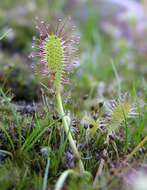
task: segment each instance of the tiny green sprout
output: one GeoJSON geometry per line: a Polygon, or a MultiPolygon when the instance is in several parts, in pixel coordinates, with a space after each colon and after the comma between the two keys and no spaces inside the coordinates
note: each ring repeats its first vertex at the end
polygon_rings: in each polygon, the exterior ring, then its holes
{"type": "Polygon", "coordinates": [[[75,27],[71,25],[71,23],[70,19],[63,21],[60,18],[56,26],[56,27],[51,26],[46,24],[42,20],[40,23],[37,19],[37,23],[38,23],[36,27],[39,31],[40,36],[37,40],[34,36],[33,38],[33,42],[32,47],[34,51],[29,55],[33,58],[34,57],[38,57],[39,59],[38,63],[35,64],[36,72],[38,72],[44,77],[46,77],[51,88],[54,90],[57,101],[59,113],[61,118],[62,118],[63,124],[64,129],[67,135],[72,150],[79,162],[79,167],[81,172],[84,172],[84,167],[78,151],[74,140],[73,139],[70,129],[68,120],[63,108],[61,94],[63,85],[67,83],[68,83],[68,75],[71,71],[76,61],[76,47],[79,41],[79,37],[78,36],[74,34],[75,27]]]}
{"type": "Polygon", "coordinates": [[[81,123],[83,126],[87,126],[86,129],[86,140],[88,141],[92,138],[93,138],[97,131],[100,130],[101,132],[101,125],[100,120],[98,117],[96,120],[94,119],[93,118],[90,114],[85,114],[85,115],[82,119],[81,123]]]}

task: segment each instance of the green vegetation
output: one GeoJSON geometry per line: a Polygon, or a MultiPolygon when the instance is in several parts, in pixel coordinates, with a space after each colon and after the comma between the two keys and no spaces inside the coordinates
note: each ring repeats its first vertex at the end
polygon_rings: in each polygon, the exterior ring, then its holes
{"type": "MultiPolygon", "coordinates": [[[[13,1],[8,0],[0,3],[0,45],[1,49],[0,56],[0,190],[48,190],[52,189],[59,190],[67,189],[72,190],[110,190],[114,189],[131,190],[125,186],[125,180],[133,169],[146,171],[147,157],[147,107],[146,103],[147,95],[147,82],[146,65],[147,57],[145,51],[141,51],[141,42],[131,46],[129,39],[124,37],[114,38],[102,30],[102,17],[96,8],[97,5],[88,1],[84,3],[75,1],[57,1],[13,1]],[[64,90],[61,92],[64,109],[66,116],[62,113],[58,113],[58,107],[61,102],[59,94],[58,103],[54,91],[48,85],[46,78],[40,83],[40,76],[34,74],[33,69],[31,70],[32,61],[27,57],[31,51],[31,41],[33,35],[36,35],[34,19],[36,15],[43,20],[52,25],[56,25],[57,18],[66,18],[69,13],[77,26],[77,30],[81,37],[79,45],[79,63],[70,76],[70,84],[64,86],[64,90]],[[65,132],[63,125],[69,125],[73,139],[81,157],[77,158],[72,150],[68,138],[68,131],[65,132]],[[83,163],[85,170],[82,174],[79,169],[79,160],[83,163]],[[11,27],[11,31],[6,29],[11,27]]],[[[64,110],[60,104],[60,112],[64,110]]],[[[142,36],[143,42],[146,36],[142,36]]]]}

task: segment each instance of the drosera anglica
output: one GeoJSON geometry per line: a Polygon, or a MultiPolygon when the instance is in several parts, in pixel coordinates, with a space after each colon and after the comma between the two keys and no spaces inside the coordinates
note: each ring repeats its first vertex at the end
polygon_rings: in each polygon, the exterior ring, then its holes
{"type": "Polygon", "coordinates": [[[122,123],[126,121],[126,119],[130,118],[134,118],[134,117],[138,116],[137,109],[136,110],[136,106],[133,102],[132,104],[131,98],[127,95],[129,94],[122,94],[121,97],[116,100],[111,100],[107,103],[106,108],[107,115],[105,119],[104,119],[107,124],[108,135],[117,130],[119,130],[118,129],[122,123]]]}
{"type": "Polygon", "coordinates": [[[39,21],[37,18],[37,24],[36,28],[39,32],[39,38],[33,37],[33,43],[32,45],[33,51],[30,55],[30,57],[35,58],[39,58],[38,62],[35,65],[35,71],[40,73],[44,77],[48,79],[49,87],[54,90],[57,101],[58,108],[59,114],[63,122],[63,126],[73,152],[78,161],[79,165],[80,172],[83,173],[84,171],[84,166],[74,140],[71,133],[68,121],[68,116],[65,114],[63,106],[61,97],[63,86],[69,82],[68,75],[72,70],[76,61],[77,44],[79,43],[79,36],[74,34],[75,26],[72,26],[70,17],[69,19],[63,20],[59,19],[56,26],[47,25],[44,21],[39,21]]]}

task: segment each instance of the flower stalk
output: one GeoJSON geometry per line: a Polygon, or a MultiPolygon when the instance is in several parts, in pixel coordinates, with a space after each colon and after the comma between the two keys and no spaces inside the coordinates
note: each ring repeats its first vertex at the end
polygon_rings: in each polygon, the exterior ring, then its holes
{"type": "Polygon", "coordinates": [[[80,157],[80,155],[77,148],[74,140],[73,139],[72,134],[71,134],[69,125],[66,119],[66,117],[63,107],[62,100],[61,96],[60,91],[58,91],[56,96],[57,98],[57,102],[59,109],[60,116],[62,117],[63,122],[63,126],[68,139],[73,152],[77,159],[78,159],[80,171],[82,173],[84,172],[84,168],[83,163],[80,157]]]}

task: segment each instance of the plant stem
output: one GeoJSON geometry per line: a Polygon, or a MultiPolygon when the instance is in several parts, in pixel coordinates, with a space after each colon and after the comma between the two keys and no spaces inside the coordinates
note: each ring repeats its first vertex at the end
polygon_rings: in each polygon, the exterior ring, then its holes
{"type": "MultiPolygon", "coordinates": [[[[96,188],[98,187],[98,179],[102,172],[105,162],[106,161],[102,158],[100,161],[100,164],[97,170],[95,178],[94,177],[93,187],[96,188]]],[[[106,149],[104,149],[103,153],[105,156],[107,152],[106,149]]]]}
{"type": "Polygon", "coordinates": [[[69,169],[69,170],[64,171],[59,178],[55,186],[55,190],[61,190],[62,189],[66,179],[67,179],[67,177],[71,174],[77,175],[77,173],[73,170],[69,169]]]}
{"type": "Polygon", "coordinates": [[[1,37],[0,35],[0,40],[1,40],[7,36],[10,31],[11,33],[11,29],[9,29],[9,30],[5,32],[1,37]]]}
{"type": "Polygon", "coordinates": [[[46,166],[45,171],[43,182],[43,185],[42,190],[47,190],[48,174],[49,172],[50,161],[50,157],[48,157],[46,166]]]}
{"type": "Polygon", "coordinates": [[[143,140],[138,144],[130,154],[128,154],[125,160],[125,162],[129,162],[127,161],[130,160],[139,149],[147,142],[147,136],[145,136],[143,140]]]}
{"type": "Polygon", "coordinates": [[[66,133],[68,139],[73,152],[77,159],[78,159],[79,163],[80,172],[82,173],[84,172],[84,168],[83,163],[80,157],[80,155],[78,151],[75,143],[71,134],[69,126],[67,121],[66,118],[63,107],[62,102],[61,96],[60,92],[57,92],[57,101],[59,109],[60,115],[62,117],[64,129],[66,133]]]}

